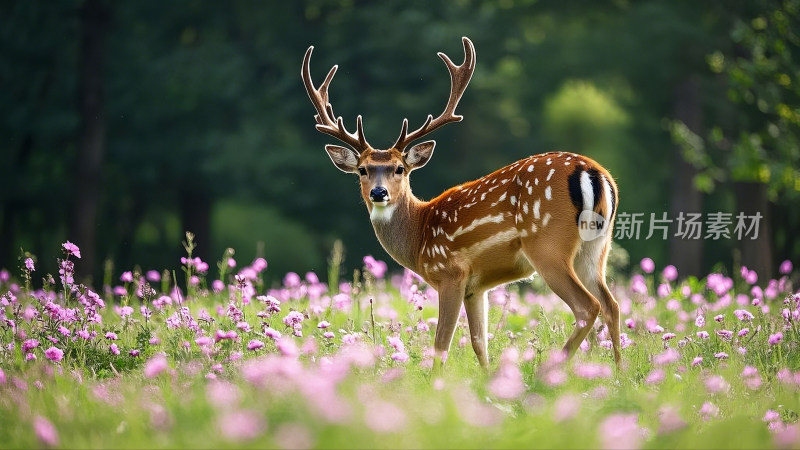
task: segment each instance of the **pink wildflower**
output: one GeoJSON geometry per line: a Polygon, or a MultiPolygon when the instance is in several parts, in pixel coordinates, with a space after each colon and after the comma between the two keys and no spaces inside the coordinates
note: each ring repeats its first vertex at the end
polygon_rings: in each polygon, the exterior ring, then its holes
{"type": "Polygon", "coordinates": [[[224,413],[218,420],[217,424],[222,437],[230,441],[242,442],[252,440],[263,434],[266,427],[264,419],[256,412],[243,410],[224,413]]]}
{"type": "Polygon", "coordinates": [[[270,327],[265,327],[264,332],[265,336],[274,339],[272,340],[276,340],[281,338],[281,333],[274,329],[270,327]]]}
{"type": "Polygon", "coordinates": [[[391,355],[391,359],[398,362],[404,362],[408,361],[409,357],[409,355],[404,351],[397,351],[391,355]]]}
{"type": "Polygon", "coordinates": [[[669,265],[664,268],[662,272],[662,276],[668,281],[672,281],[676,280],[678,276],[678,272],[675,266],[673,265],[669,265]]]}
{"type": "Polygon", "coordinates": [[[121,281],[126,283],[133,282],[133,275],[131,271],[125,271],[127,272],[123,272],[120,278],[121,281]]]}
{"type": "Polygon", "coordinates": [[[49,420],[41,416],[36,416],[33,423],[34,431],[37,437],[41,443],[47,446],[57,446],[59,443],[59,437],[56,429],[49,420]]]}
{"type": "Polygon", "coordinates": [[[380,400],[372,400],[366,404],[364,419],[366,425],[373,431],[380,433],[395,433],[401,431],[405,428],[407,421],[406,413],[399,407],[392,403],[380,400]]]}
{"type": "Polygon", "coordinates": [[[159,353],[154,356],[146,362],[143,371],[145,377],[149,378],[153,378],[157,376],[163,372],[168,368],[168,364],[167,359],[165,355],[159,353]]]}
{"type": "Polygon", "coordinates": [[[46,349],[44,353],[47,359],[48,359],[54,362],[58,362],[62,360],[63,358],[63,351],[55,347],[51,347],[47,349],[46,349]]]}
{"type": "Polygon", "coordinates": [[[780,273],[785,275],[791,273],[793,269],[793,266],[791,261],[790,260],[786,260],[781,263],[779,270],[780,273]]]}
{"type": "Polygon", "coordinates": [[[746,310],[740,309],[738,309],[734,311],[734,315],[741,321],[750,321],[754,318],[753,314],[746,310]]]}
{"type": "Polygon", "coordinates": [[[640,448],[642,443],[643,435],[642,431],[638,424],[638,416],[635,414],[628,414],[616,413],[608,416],[601,422],[598,428],[599,437],[602,443],[602,447],[606,449],[631,449],[640,448]]]}
{"type": "Polygon", "coordinates": [[[716,330],[716,334],[720,337],[725,340],[729,340],[732,339],[733,333],[732,331],[722,329],[724,330],[716,330]]]}
{"type": "Polygon", "coordinates": [[[575,394],[567,393],[557,399],[554,404],[554,410],[553,419],[557,422],[561,422],[569,420],[577,416],[580,411],[582,402],[581,397],[575,394]]]}
{"type": "Polygon", "coordinates": [[[687,424],[687,422],[683,420],[677,410],[673,407],[666,405],[658,409],[659,421],[659,428],[658,430],[659,434],[666,434],[684,428],[687,424]]]}
{"type": "Polygon", "coordinates": [[[113,343],[109,346],[109,351],[114,355],[119,355],[120,353],[120,351],[117,345],[113,343]]]}
{"type": "Polygon", "coordinates": [[[62,246],[65,251],[68,255],[74,255],[76,258],[81,259],[81,255],[80,250],[77,245],[74,244],[69,241],[66,242],[62,244],[62,246]]]}
{"type": "Polygon", "coordinates": [[[255,339],[249,342],[247,346],[248,350],[256,350],[264,347],[265,343],[259,340],[255,339]]]}
{"type": "Polygon", "coordinates": [[[696,356],[693,360],[691,364],[693,367],[698,365],[702,363],[703,361],[703,357],[699,356],[696,356]]]}
{"type": "Polygon", "coordinates": [[[768,341],[769,345],[774,345],[772,346],[779,344],[783,339],[783,333],[781,332],[776,332],[778,333],[770,334],[768,341]]]}
{"type": "Polygon", "coordinates": [[[35,271],[35,268],[33,259],[29,257],[30,258],[26,258],[24,262],[26,269],[31,272],[35,271]]]}
{"type": "Polygon", "coordinates": [[[383,278],[388,268],[387,264],[384,262],[376,259],[370,255],[368,255],[363,258],[363,260],[365,267],[375,278],[379,279],[383,278]]]}
{"type": "Polygon", "coordinates": [[[662,354],[656,355],[653,359],[654,364],[658,366],[662,366],[676,362],[680,359],[680,355],[678,351],[672,348],[667,348],[662,354]]]}
{"type": "Polygon", "coordinates": [[[664,369],[656,368],[649,373],[645,379],[645,384],[651,385],[660,384],[665,378],[665,374],[664,369]]]}
{"type": "Polygon", "coordinates": [[[718,352],[713,355],[718,359],[726,359],[730,356],[725,352],[718,352]]]}
{"type": "Polygon", "coordinates": [[[649,274],[653,272],[655,268],[655,264],[653,260],[648,257],[646,257],[641,260],[640,264],[641,268],[644,272],[649,274]]]}
{"type": "Polygon", "coordinates": [[[762,419],[762,421],[767,422],[771,422],[780,421],[780,415],[777,411],[770,409],[768,409],[765,413],[762,419]]]}
{"type": "Polygon", "coordinates": [[[699,411],[699,413],[703,419],[703,420],[707,421],[712,418],[716,418],[719,414],[719,409],[714,403],[706,401],[708,402],[704,402],[699,411]]]}
{"type": "Polygon", "coordinates": [[[713,375],[705,378],[705,386],[707,391],[712,394],[719,394],[728,392],[730,386],[727,382],[722,376],[718,375],[713,375]]]}

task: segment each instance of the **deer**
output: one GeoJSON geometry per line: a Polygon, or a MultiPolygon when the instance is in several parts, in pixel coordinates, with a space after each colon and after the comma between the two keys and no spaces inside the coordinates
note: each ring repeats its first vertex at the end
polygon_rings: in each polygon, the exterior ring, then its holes
{"type": "Polygon", "coordinates": [[[617,185],[608,171],[589,157],[567,152],[552,152],[530,156],[477,179],[450,188],[428,202],[418,198],[411,191],[410,174],[426,165],[433,153],[436,141],[430,140],[410,145],[445,125],[463,120],[454,112],[476,68],[476,53],[472,40],[463,36],[464,62],[458,66],[444,53],[438,53],[450,73],[451,89],[444,111],[435,118],[430,114],[419,128],[409,132],[409,120],[403,119],[400,135],[389,149],[375,149],[366,141],[361,114],[356,118],[356,133],[349,132],[329,101],[329,88],[339,65],[334,65],[318,88],[313,83],[310,72],[311,46],[305,52],[301,72],[306,91],[316,111],[315,129],[348,145],[326,145],[325,150],[335,166],[342,171],[359,176],[361,194],[377,239],[388,254],[400,265],[416,273],[437,291],[439,299],[438,319],[434,339],[434,368],[441,368],[447,358],[463,304],[466,314],[471,344],[480,365],[488,369],[489,362],[487,350],[488,304],[487,291],[500,285],[526,279],[538,274],[552,291],[564,301],[574,315],[575,327],[562,349],[569,356],[573,355],[601,314],[611,338],[615,363],[620,366],[620,338],[619,305],[606,284],[606,266],[619,199],[617,185]]]}

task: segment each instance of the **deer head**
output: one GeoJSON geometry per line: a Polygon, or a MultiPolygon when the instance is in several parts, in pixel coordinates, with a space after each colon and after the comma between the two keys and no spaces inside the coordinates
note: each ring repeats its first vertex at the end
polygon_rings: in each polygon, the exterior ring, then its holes
{"type": "Polygon", "coordinates": [[[462,37],[465,59],[461,65],[455,65],[445,53],[437,53],[447,66],[451,79],[451,90],[447,105],[438,117],[428,116],[422,126],[408,133],[408,120],[404,119],[399,137],[389,149],[374,149],[365,138],[361,115],[357,117],[356,133],[348,132],[344,125],[342,117],[334,114],[327,90],[339,66],[333,66],[319,88],[314,87],[310,73],[310,61],[314,46],[309,47],[305,54],[302,67],[302,76],[307,93],[316,110],[316,129],[345,143],[347,147],[327,144],[325,148],[335,166],[345,172],[358,174],[360,178],[361,194],[372,216],[380,216],[381,211],[390,211],[395,203],[409,191],[409,172],[424,166],[431,158],[436,141],[427,141],[408,147],[411,143],[418,140],[447,123],[460,121],[463,117],[455,114],[455,110],[474,72],[476,61],[473,43],[468,38],[462,37]]]}

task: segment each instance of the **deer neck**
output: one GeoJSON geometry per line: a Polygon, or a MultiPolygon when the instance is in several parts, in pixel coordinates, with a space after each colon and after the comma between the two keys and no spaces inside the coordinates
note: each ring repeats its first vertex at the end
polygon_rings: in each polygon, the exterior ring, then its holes
{"type": "Polygon", "coordinates": [[[415,197],[412,193],[408,192],[401,197],[391,206],[383,207],[370,205],[370,219],[377,237],[385,250],[401,265],[413,271],[419,273],[417,265],[422,238],[421,228],[425,207],[425,203],[415,197]]]}

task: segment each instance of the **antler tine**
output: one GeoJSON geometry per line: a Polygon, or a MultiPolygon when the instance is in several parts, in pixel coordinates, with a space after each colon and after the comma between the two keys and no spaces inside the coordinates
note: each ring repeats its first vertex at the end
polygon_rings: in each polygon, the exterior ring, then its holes
{"type": "Polygon", "coordinates": [[[339,66],[334,64],[318,89],[314,85],[310,73],[310,61],[314,46],[310,46],[305,53],[301,71],[301,75],[308,95],[317,112],[315,116],[316,130],[329,135],[349,145],[355,150],[360,153],[368,147],[364,134],[361,116],[357,118],[357,134],[349,133],[344,126],[342,117],[338,117],[334,114],[332,105],[329,101],[328,89],[339,66]]]}
{"type": "Polygon", "coordinates": [[[412,142],[419,139],[442,126],[448,123],[461,121],[463,117],[454,113],[457,106],[464,92],[470,81],[476,65],[476,56],[474,46],[470,39],[462,36],[465,56],[464,61],[461,65],[457,65],[445,54],[441,52],[436,54],[443,60],[449,71],[451,80],[451,87],[447,105],[442,113],[434,119],[432,115],[428,115],[427,119],[421,127],[411,133],[407,132],[408,128],[407,119],[404,119],[403,127],[394,147],[402,151],[412,142]]]}

